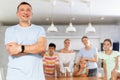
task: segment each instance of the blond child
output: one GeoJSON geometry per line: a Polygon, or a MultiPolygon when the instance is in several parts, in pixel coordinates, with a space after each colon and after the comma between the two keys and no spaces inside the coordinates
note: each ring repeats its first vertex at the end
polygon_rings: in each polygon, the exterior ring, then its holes
{"type": "Polygon", "coordinates": [[[82,59],[82,61],[81,59],[79,65],[75,65],[73,75],[75,77],[87,77],[88,75],[87,62],[88,61],[86,61],[82,59]]]}

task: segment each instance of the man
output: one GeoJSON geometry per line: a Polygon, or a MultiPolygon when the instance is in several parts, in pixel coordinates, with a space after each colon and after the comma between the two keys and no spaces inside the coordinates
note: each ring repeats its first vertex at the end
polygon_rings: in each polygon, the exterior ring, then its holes
{"type": "Polygon", "coordinates": [[[33,13],[32,12],[32,8],[30,4],[26,2],[22,2],[18,5],[17,9],[17,13],[16,11],[17,16],[19,19],[19,24],[12,26],[8,28],[7,29],[5,33],[5,42],[6,48],[9,54],[9,59],[7,75],[6,80],[45,80],[43,70],[43,68],[42,59],[41,54],[42,56],[46,49],[46,43],[45,32],[43,28],[42,27],[31,24],[31,18],[33,13]]]}
{"type": "MultiPolygon", "coordinates": [[[[88,73],[88,77],[97,76],[97,63],[98,59],[97,54],[98,53],[96,49],[92,47],[89,40],[87,36],[83,36],[81,40],[85,47],[81,49],[79,53],[80,55],[80,60],[83,60],[81,59],[88,61],[88,66],[89,72],[88,73]]],[[[78,61],[77,65],[79,63],[78,61]]]]}
{"type": "Polygon", "coordinates": [[[48,49],[48,53],[45,54],[43,58],[44,68],[44,72],[46,77],[55,77],[55,75],[56,73],[58,78],[60,76],[60,72],[59,61],[58,56],[59,55],[55,54],[56,45],[54,43],[50,43],[48,49]]]}

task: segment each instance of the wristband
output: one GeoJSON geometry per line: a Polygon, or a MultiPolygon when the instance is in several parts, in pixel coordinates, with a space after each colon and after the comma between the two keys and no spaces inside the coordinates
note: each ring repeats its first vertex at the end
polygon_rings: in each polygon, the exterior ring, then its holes
{"type": "Polygon", "coordinates": [[[23,45],[21,45],[21,53],[23,53],[25,49],[25,46],[23,45]]]}

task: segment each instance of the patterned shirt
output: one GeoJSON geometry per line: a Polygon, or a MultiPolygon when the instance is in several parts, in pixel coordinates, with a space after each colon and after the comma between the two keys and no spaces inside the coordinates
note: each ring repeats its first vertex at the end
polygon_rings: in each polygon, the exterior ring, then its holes
{"type": "Polygon", "coordinates": [[[50,77],[55,76],[55,65],[58,64],[59,64],[59,62],[58,55],[54,53],[53,56],[48,55],[50,54],[45,54],[43,58],[43,63],[45,66],[44,65],[44,70],[45,76],[52,76],[50,77]]]}

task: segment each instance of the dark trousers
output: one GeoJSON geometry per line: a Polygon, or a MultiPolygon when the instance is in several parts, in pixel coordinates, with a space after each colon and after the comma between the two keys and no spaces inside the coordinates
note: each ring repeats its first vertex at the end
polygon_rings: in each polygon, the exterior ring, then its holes
{"type": "Polygon", "coordinates": [[[95,69],[89,69],[88,76],[89,77],[97,76],[97,68],[93,68],[95,69]]]}

